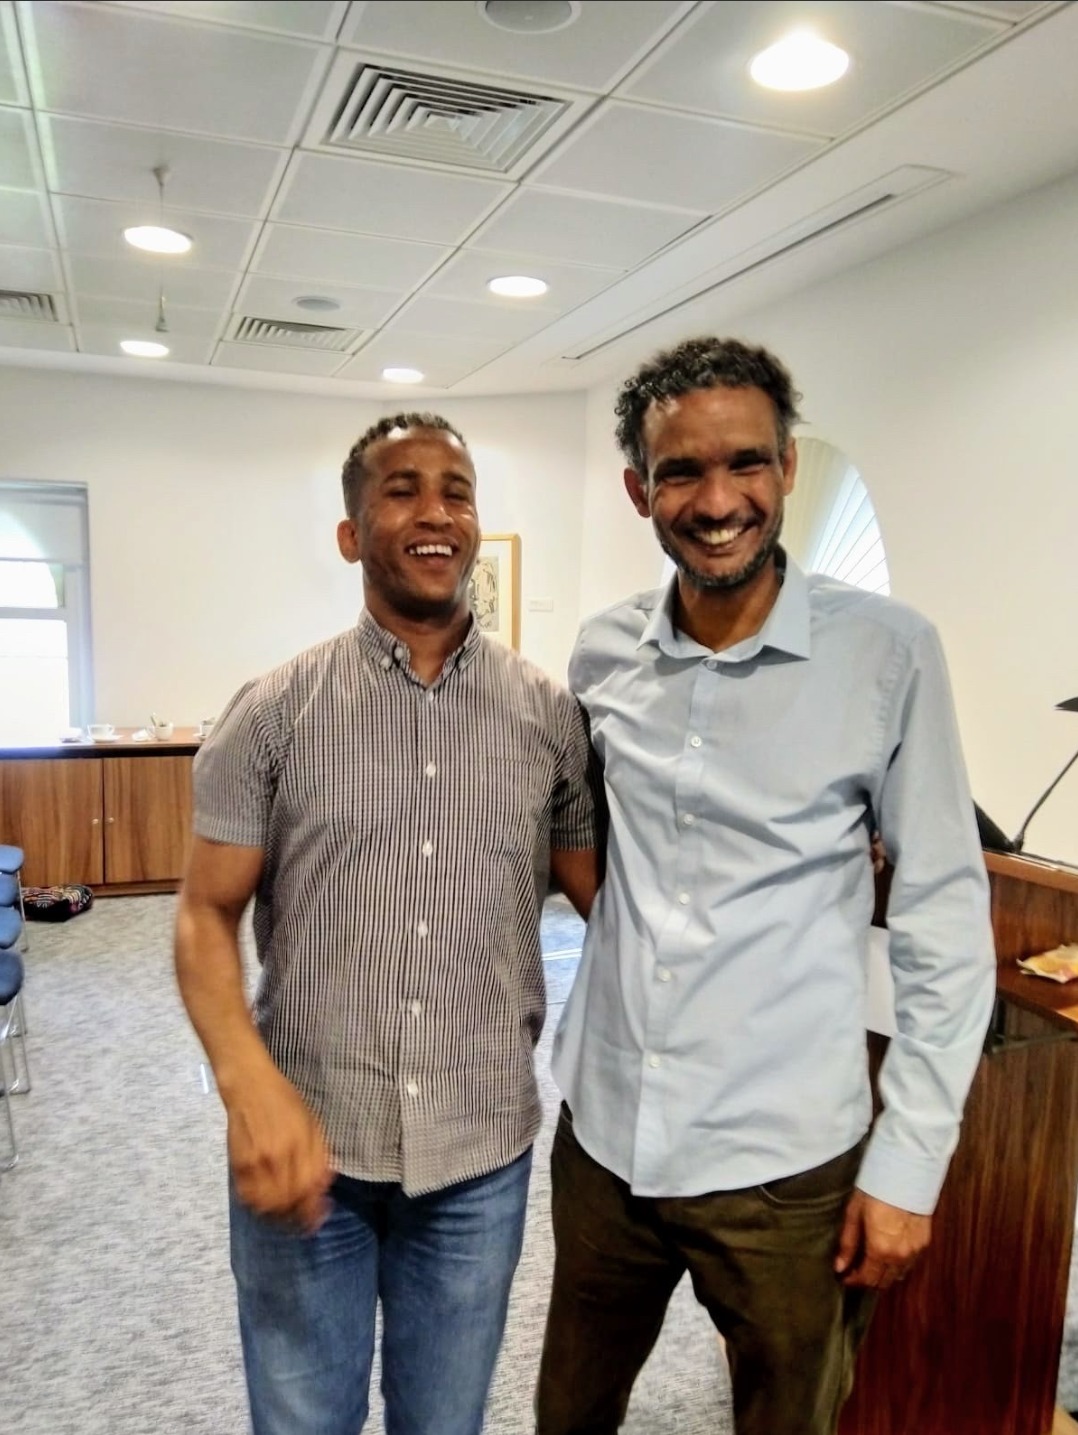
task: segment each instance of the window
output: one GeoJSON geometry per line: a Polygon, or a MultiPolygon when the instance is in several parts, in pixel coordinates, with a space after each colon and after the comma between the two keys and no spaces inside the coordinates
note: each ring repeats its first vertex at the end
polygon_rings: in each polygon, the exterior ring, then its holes
{"type": "Polygon", "coordinates": [[[86,489],[81,485],[0,480],[0,693],[0,743],[11,745],[56,741],[68,726],[84,726],[92,711],[86,489]]]}
{"type": "Polygon", "coordinates": [[[793,557],[804,570],[823,573],[872,592],[886,594],[890,592],[889,574],[881,535],[874,507],[858,470],[842,452],[826,441],[810,437],[798,441],[798,469],[794,490],[787,502],[783,542],[793,557]]]}

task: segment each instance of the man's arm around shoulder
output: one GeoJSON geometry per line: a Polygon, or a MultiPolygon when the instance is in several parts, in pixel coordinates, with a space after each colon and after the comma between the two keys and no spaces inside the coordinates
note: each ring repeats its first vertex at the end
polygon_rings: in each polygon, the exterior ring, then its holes
{"type": "Polygon", "coordinates": [[[321,1125],[296,1090],[274,1064],[250,1016],[244,991],[238,934],[240,920],[262,871],[263,849],[216,843],[196,836],[178,909],[175,948],[176,973],[183,1002],[209,1059],[228,1118],[228,1153],[235,1189],[240,1200],[258,1214],[290,1220],[311,1231],[325,1218],[325,1194],[333,1177],[321,1125]]]}

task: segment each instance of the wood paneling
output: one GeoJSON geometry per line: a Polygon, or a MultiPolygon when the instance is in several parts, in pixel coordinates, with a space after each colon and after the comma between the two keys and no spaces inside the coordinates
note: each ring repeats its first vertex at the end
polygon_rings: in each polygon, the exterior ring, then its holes
{"type": "Polygon", "coordinates": [[[105,881],[110,884],[120,884],[177,880],[183,875],[189,845],[192,816],[191,759],[186,756],[153,756],[141,757],[117,756],[104,760],[105,859],[105,881]]]}
{"type": "MultiPolygon", "coordinates": [[[[1034,1040],[983,1057],[967,1103],[962,1134],[935,1217],[933,1247],[909,1279],[882,1297],[861,1356],[854,1391],[840,1424],[843,1435],[1047,1435],[1052,1428],[1078,1177],[1078,1043],[1060,1038],[1060,1014],[1050,1009],[1049,995],[1064,989],[1030,978],[1022,993],[1037,1012],[1017,1009],[1006,999],[1015,956],[1073,939],[1078,927],[1078,881],[1073,874],[1008,857],[989,861],[1006,1036],[1034,1040]]],[[[875,1059],[881,1056],[883,1038],[873,1038],[875,1059]]]]}
{"type": "Polygon", "coordinates": [[[72,762],[33,759],[0,761],[0,841],[21,846],[26,857],[22,880],[26,885],[43,886],[63,883],[98,884],[103,880],[102,812],[102,762],[98,758],[72,762]]]}

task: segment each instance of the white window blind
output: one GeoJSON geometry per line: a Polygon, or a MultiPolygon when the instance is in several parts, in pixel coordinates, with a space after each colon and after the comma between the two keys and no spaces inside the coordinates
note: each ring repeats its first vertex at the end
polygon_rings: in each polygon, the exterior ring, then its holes
{"type": "Polygon", "coordinates": [[[798,441],[798,471],[794,491],[787,500],[783,544],[805,571],[819,572],[873,592],[887,594],[891,590],[883,542],[874,507],[858,470],[836,447],[820,439],[808,438],[798,441]]]}

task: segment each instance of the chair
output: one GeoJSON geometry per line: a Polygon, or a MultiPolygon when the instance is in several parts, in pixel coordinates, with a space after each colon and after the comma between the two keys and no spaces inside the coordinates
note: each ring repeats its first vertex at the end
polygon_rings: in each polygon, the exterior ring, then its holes
{"type": "Polygon", "coordinates": [[[16,1164],[18,1156],[11,1102],[12,1095],[29,1091],[31,1086],[25,1035],[26,1030],[22,998],[24,966],[16,947],[23,928],[20,884],[12,873],[0,872],[0,1097],[4,1103],[8,1132],[9,1154],[0,1158],[0,1171],[7,1170],[16,1164]]]}
{"type": "Polygon", "coordinates": [[[24,862],[24,854],[22,849],[14,845],[0,844],[0,877],[9,876],[13,878],[17,886],[19,911],[23,925],[21,950],[25,953],[28,949],[28,934],[26,926],[26,915],[21,883],[21,873],[24,862]]]}

